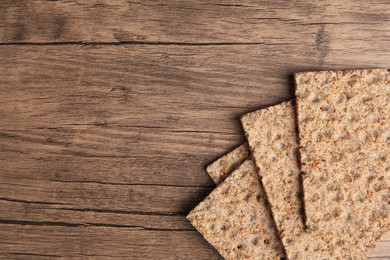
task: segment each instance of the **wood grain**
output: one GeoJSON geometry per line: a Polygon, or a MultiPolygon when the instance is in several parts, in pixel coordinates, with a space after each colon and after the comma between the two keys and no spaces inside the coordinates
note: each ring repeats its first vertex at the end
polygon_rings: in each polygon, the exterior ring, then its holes
{"type": "Polygon", "coordinates": [[[195,43],[266,43],[270,44],[281,43],[297,43],[308,39],[323,27],[323,32],[332,32],[339,37],[364,42],[369,38],[369,34],[376,35],[379,42],[381,38],[389,38],[389,31],[383,28],[390,25],[390,12],[387,0],[367,1],[356,0],[338,1],[262,1],[246,0],[238,2],[226,1],[181,1],[177,0],[155,1],[124,1],[95,0],[79,1],[74,0],[66,1],[24,0],[22,1],[7,1],[1,5],[0,38],[3,42],[148,42],[160,43],[164,42],[195,43]],[[349,31],[346,36],[342,33],[347,27],[349,31]],[[366,35],[361,37],[361,31],[366,35]]]}
{"type": "MultiPolygon", "coordinates": [[[[238,4],[226,1],[211,2],[167,1],[6,1],[0,2],[0,182],[0,259],[82,258],[183,259],[219,259],[218,255],[192,227],[184,216],[215,187],[203,168],[213,160],[245,140],[238,119],[243,113],[293,98],[292,72],[317,69],[387,68],[390,60],[390,11],[385,1],[314,2],[310,4],[299,1],[242,1],[238,4]]],[[[390,258],[390,239],[386,238],[369,255],[374,259],[390,258]]]]}
{"type": "Polygon", "coordinates": [[[188,232],[172,231],[168,232],[164,231],[141,231],[124,228],[98,227],[86,226],[82,227],[17,224],[2,224],[2,231],[9,236],[3,238],[0,243],[3,249],[8,252],[3,257],[12,258],[16,256],[24,255],[27,259],[31,256],[44,257],[88,258],[132,258],[135,254],[138,259],[151,259],[157,256],[157,255],[164,259],[174,259],[177,254],[183,258],[196,256],[202,259],[219,259],[218,254],[210,247],[206,243],[201,236],[195,231],[188,232]],[[15,242],[11,237],[18,236],[20,240],[15,242]],[[41,253],[43,251],[56,253],[41,253]]]}

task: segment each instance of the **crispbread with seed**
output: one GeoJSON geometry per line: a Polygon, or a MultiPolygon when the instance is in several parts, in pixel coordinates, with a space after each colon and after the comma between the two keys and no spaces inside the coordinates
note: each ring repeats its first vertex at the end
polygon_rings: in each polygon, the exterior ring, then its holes
{"type": "Polygon", "coordinates": [[[233,172],[204,200],[189,213],[187,217],[195,228],[199,231],[210,244],[215,247],[222,256],[226,259],[279,259],[284,256],[283,250],[274,225],[271,214],[267,205],[266,198],[263,190],[259,184],[258,180],[252,160],[246,160],[238,169],[233,172]]]}
{"type": "Polygon", "coordinates": [[[276,224],[282,236],[283,242],[287,245],[289,240],[299,234],[294,232],[303,230],[302,203],[300,196],[300,171],[297,158],[297,140],[295,122],[295,114],[293,104],[289,101],[244,115],[241,119],[243,127],[249,143],[263,185],[271,207],[276,224]]]}
{"type": "Polygon", "coordinates": [[[226,178],[228,174],[229,174],[239,167],[248,157],[250,153],[247,144],[242,144],[226,154],[221,157],[209,165],[206,170],[209,175],[216,184],[218,184],[226,178]]]}
{"type": "MultiPolygon", "coordinates": [[[[390,200],[390,73],[386,70],[353,70],[351,71],[328,71],[299,73],[295,75],[301,162],[301,166],[303,174],[303,183],[305,207],[308,228],[312,230],[328,230],[335,229],[328,236],[337,236],[341,233],[351,235],[349,243],[355,243],[357,247],[364,251],[373,246],[378,239],[389,229],[390,219],[389,212],[390,200]]],[[[340,243],[346,242],[341,239],[340,243]]]]}
{"type": "Polygon", "coordinates": [[[244,130],[256,165],[270,205],[272,210],[273,216],[288,257],[294,255],[288,251],[289,245],[293,244],[301,234],[304,229],[301,206],[301,200],[299,196],[300,190],[300,171],[296,155],[297,143],[294,108],[291,101],[245,114],[241,119],[244,130]]]}
{"type": "Polygon", "coordinates": [[[297,155],[298,148],[294,106],[291,102],[285,102],[278,105],[246,114],[241,119],[255,163],[267,196],[277,228],[287,254],[288,259],[334,259],[338,258],[345,259],[351,258],[358,259],[364,258],[362,251],[356,250],[348,235],[330,228],[309,232],[305,230],[302,211],[302,205],[300,177],[300,170],[297,155]],[[327,233],[331,231],[332,237],[327,233]]]}

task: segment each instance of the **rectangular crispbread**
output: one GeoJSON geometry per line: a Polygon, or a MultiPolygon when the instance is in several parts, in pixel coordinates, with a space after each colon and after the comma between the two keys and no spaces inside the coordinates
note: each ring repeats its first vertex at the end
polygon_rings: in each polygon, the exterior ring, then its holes
{"type": "Polygon", "coordinates": [[[222,181],[232,172],[239,167],[242,163],[244,161],[249,157],[250,153],[249,149],[246,143],[237,147],[233,150],[229,152],[207,166],[206,170],[209,175],[216,184],[218,184],[222,181]]]}
{"type": "Polygon", "coordinates": [[[197,206],[188,214],[187,218],[212,246],[214,246],[225,259],[279,259],[285,256],[268,206],[264,192],[259,183],[258,178],[252,160],[246,160],[219,185],[197,206]]]}
{"type": "Polygon", "coordinates": [[[353,70],[351,71],[327,71],[298,73],[295,75],[301,168],[303,173],[303,183],[305,207],[308,228],[312,230],[329,230],[329,237],[340,237],[338,243],[348,243],[364,252],[370,247],[389,229],[390,219],[389,212],[390,200],[390,73],[386,70],[353,70]],[[351,237],[344,239],[348,233],[351,237]]]}
{"type": "Polygon", "coordinates": [[[354,244],[349,242],[349,235],[332,228],[323,229],[309,232],[305,229],[302,211],[302,204],[300,174],[297,151],[298,147],[295,117],[295,109],[292,102],[285,102],[278,105],[246,114],[241,119],[256,166],[266,193],[277,228],[287,254],[288,259],[347,259],[351,258],[358,259],[365,258],[361,251],[357,250],[354,244]]]}

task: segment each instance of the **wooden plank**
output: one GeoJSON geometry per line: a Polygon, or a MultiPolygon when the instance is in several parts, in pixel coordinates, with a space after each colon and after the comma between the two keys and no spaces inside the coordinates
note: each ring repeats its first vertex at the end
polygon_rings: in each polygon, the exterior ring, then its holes
{"type": "Polygon", "coordinates": [[[41,258],[45,257],[86,258],[116,258],[139,259],[154,259],[157,255],[163,259],[220,259],[219,255],[214,250],[201,236],[197,231],[142,231],[126,228],[97,227],[87,226],[70,226],[50,225],[28,224],[18,223],[20,224],[1,224],[0,234],[2,238],[0,241],[0,253],[2,257],[12,259],[18,257],[28,258],[32,257],[41,258]]]}
{"type": "Polygon", "coordinates": [[[163,133],[157,129],[134,128],[118,130],[110,130],[103,128],[97,132],[92,124],[89,129],[82,130],[75,127],[66,127],[58,129],[50,129],[21,131],[4,131],[0,133],[2,173],[0,175],[22,178],[59,182],[72,182],[77,185],[77,183],[88,182],[117,185],[169,185],[195,188],[202,186],[212,187],[213,185],[203,168],[215,155],[211,152],[223,147],[229,147],[237,139],[244,139],[237,134],[227,137],[223,135],[204,133],[179,133],[172,131],[163,133]],[[206,140],[210,141],[209,148],[205,144],[206,140]],[[178,180],[177,176],[181,173],[182,180],[178,180]]]}
{"type": "Polygon", "coordinates": [[[34,202],[46,202],[54,204],[61,204],[65,208],[116,210],[132,212],[155,212],[163,214],[174,213],[184,214],[188,212],[210,192],[212,188],[194,187],[185,187],[150,185],[134,185],[102,183],[86,182],[60,181],[47,181],[37,178],[20,177],[15,173],[11,178],[2,173],[0,185],[1,184],[0,198],[11,200],[26,200],[34,202]]]}
{"type": "MultiPolygon", "coordinates": [[[[324,26],[333,25],[337,33],[354,26],[364,30],[364,37],[357,35],[361,41],[370,40],[369,34],[378,36],[383,34],[377,31],[381,28],[389,28],[390,20],[390,11],[387,7],[388,1],[372,1],[352,0],[336,2],[312,1],[310,3],[302,1],[264,1],[244,0],[237,4],[227,0],[221,1],[132,1],[110,1],[106,0],[70,1],[53,1],[37,0],[33,1],[6,1],[1,4],[0,15],[0,42],[72,42],[76,41],[91,42],[171,42],[194,43],[266,43],[270,44],[281,43],[296,43],[308,39],[324,26]]],[[[386,37],[390,37],[387,30],[386,37]]]]}
{"type": "Polygon", "coordinates": [[[68,207],[64,204],[47,202],[34,202],[1,198],[0,205],[2,212],[0,219],[0,223],[23,223],[55,225],[70,226],[92,226],[101,227],[124,228],[149,231],[153,230],[158,231],[192,231],[196,230],[192,226],[189,221],[185,219],[185,214],[179,213],[175,214],[169,213],[165,215],[162,213],[132,212],[128,210],[115,210],[115,208],[107,209],[103,209],[99,207],[92,208],[80,207],[68,207]]]}

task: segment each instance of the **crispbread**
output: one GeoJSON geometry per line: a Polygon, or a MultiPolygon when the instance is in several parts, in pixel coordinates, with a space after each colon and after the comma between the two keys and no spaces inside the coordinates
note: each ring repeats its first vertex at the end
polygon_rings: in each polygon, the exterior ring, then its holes
{"type": "Polygon", "coordinates": [[[355,248],[353,244],[343,241],[349,239],[348,235],[330,228],[309,232],[305,230],[302,211],[302,204],[300,178],[300,170],[297,155],[298,147],[294,107],[291,101],[243,115],[241,119],[255,163],[267,196],[275,222],[287,254],[288,259],[334,259],[338,258],[345,259],[351,258],[358,259],[364,258],[364,254],[355,248]],[[332,232],[332,237],[327,233],[332,232]]]}
{"type": "Polygon", "coordinates": [[[187,217],[195,228],[199,231],[210,244],[214,246],[225,259],[279,259],[284,256],[282,246],[277,234],[271,214],[267,205],[265,194],[259,183],[252,160],[246,160],[232,173],[204,200],[189,213],[187,217]]]}
{"type": "Polygon", "coordinates": [[[300,171],[297,158],[297,141],[294,108],[291,101],[289,101],[244,115],[241,119],[250,147],[253,153],[253,157],[270,203],[274,218],[285,245],[289,244],[288,241],[299,234],[295,234],[296,231],[300,231],[304,229],[302,214],[302,204],[300,196],[300,171]]]}
{"type": "MultiPolygon", "coordinates": [[[[364,252],[370,247],[374,246],[376,240],[389,230],[390,184],[390,73],[386,70],[356,70],[354,71],[330,71],[298,73],[295,75],[301,162],[303,181],[305,207],[308,228],[315,230],[328,230],[331,237],[350,234],[350,243],[364,252]]],[[[347,242],[341,238],[339,243],[347,242]]]]}
{"type": "Polygon", "coordinates": [[[294,244],[304,229],[300,196],[300,171],[296,155],[297,143],[294,108],[291,101],[263,109],[245,115],[241,118],[242,124],[256,165],[263,185],[270,204],[273,216],[288,257],[290,258],[293,254],[289,252],[289,245],[294,244]]]}
{"type": "Polygon", "coordinates": [[[247,159],[250,153],[247,144],[242,144],[226,154],[221,157],[209,165],[206,170],[209,175],[216,184],[218,184],[227,177],[227,175],[231,173],[241,165],[244,160],[247,159]]]}

